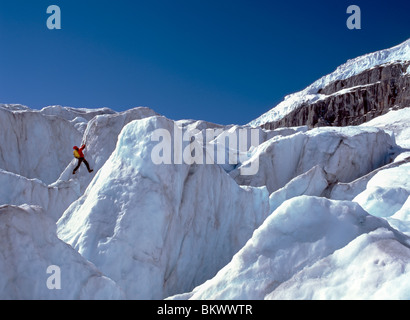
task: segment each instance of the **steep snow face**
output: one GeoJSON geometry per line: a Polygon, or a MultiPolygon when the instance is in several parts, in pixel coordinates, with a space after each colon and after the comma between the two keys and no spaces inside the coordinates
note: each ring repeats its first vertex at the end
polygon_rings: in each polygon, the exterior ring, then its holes
{"type": "Polygon", "coordinates": [[[318,94],[319,89],[323,88],[327,85],[336,80],[343,80],[358,74],[363,71],[379,65],[395,61],[405,61],[410,60],[410,38],[403,43],[391,48],[364,55],[347,61],[346,63],[338,67],[334,72],[319,79],[302,91],[286,96],[282,102],[275,107],[256,119],[250,122],[249,125],[253,126],[257,126],[267,122],[270,122],[279,120],[305,102],[308,103],[313,103],[322,97],[322,95],[318,94]]]}
{"type": "Polygon", "coordinates": [[[35,111],[27,110],[10,110],[4,107],[0,107],[0,126],[2,130],[0,137],[0,168],[29,178],[37,178],[47,184],[56,181],[60,174],[72,158],[72,147],[77,141],[81,141],[82,135],[70,122],[62,118],[54,116],[47,116],[35,111]]]}
{"type": "MultiPolygon", "coordinates": [[[[57,180],[62,181],[68,181],[73,177],[71,173],[76,162],[73,158],[72,149],[73,145],[80,145],[82,141],[89,143],[88,150],[93,157],[87,158],[99,169],[114,149],[118,135],[124,125],[133,120],[157,114],[149,108],[136,108],[120,113],[107,108],[95,109],[80,109],[57,106],[51,106],[38,110],[32,110],[25,106],[19,105],[0,105],[0,126],[5,129],[0,139],[0,168],[23,176],[30,179],[37,178],[47,184],[51,184],[57,180]]],[[[82,193],[92,178],[76,179],[82,193]]]]}
{"type": "MultiPolygon", "coordinates": [[[[114,150],[116,145],[118,136],[125,125],[134,120],[157,115],[154,111],[148,108],[140,107],[121,112],[121,113],[98,115],[93,118],[87,124],[83,139],[76,142],[78,146],[82,143],[86,143],[86,148],[84,152],[86,158],[95,173],[101,168],[114,150]]],[[[81,165],[76,175],[71,174],[78,161],[71,156],[72,160],[59,177],[58,181],[74,181],[78,184],[81,195],[83,194],[88,185],[91,181],[94,175],[90,175],[87,171],[84,165],[81,165]]],[[[72,151],[72,146],[70,150],[72,151]]]]}
{"type": "MultiPolygon", "coordinates": [[[[383,272],[392,269],[400,272],[384,276],[384,279],[397,281],[396,275],[404,279],[410,270],[409,268],[400,269],[408,259],[410,251],[405,238],[390,228],[385,221],[367,214],[358,204],[347,201],[337,201],[314,197],[300,196],[284,202],[277,210],[273,212],[255,232],[250,240],[214,278],[197,287],[190,293],[174,296],[173,299],[257,299],[275,298],[283,293],[283,297],[313,297],[316,287],[327,289],[317,278],[326,275],[324,279],[340,279],[343,269],[353,260],[359,263],[364,260],[368,263],[376,261],[380,263],[379,268],[372,268],[373,276],[383,276],[383,272]],[[390,249],[373,250],[374,246],[367,251],[371,256],[362,255],[360,247],[373,242],[367,237],[364,244],[358,239],[356,243],[351,242],[362,235],[366,235],[373,231],[383,234],[387,229],[389,233],[385,238],[394,240],[389,243],[390,249]],[[327,265],[325,259],[331,255],[341,265],[334,269],[327,265]],[[299,293],[300,287],[305,285],[304,271],[309,269],[308,277],[315,285],[308,282],[306,290],[299,293]],[[335,256],[334,251],[345,247],[344,251],[335,256]],[[383,269],[383,261],[388,261],[389,266],[383,269]],[[293,286],[291,291],[287,292],[289,284],[293,286]],[[402,260],[395,264],[395,258],[402,260]],[[315,264],[319,260],[319,267],[315,264]],[[379,256],[380,251],[383,255],[379,256]]],[[[370,275],[365,276],[364,282],[360,281],[364,275],[358,272],[364,267],[356,263],[354,269],[356,277],[343,277],[343,287],[364,287],[366,282],[372,279],[370,275]]],[[[408,298],[408,289],[410,284],[407,280],[405,285],[396,295],[404,294],[408,298]]],[[[337,298],[345,293],[334,290],[329,297],[337,298]]],[[[381,291],[385,294],[389,293],[383,289],[390,287],[393,283],[388,284],[382,283],[386,285],[381,291]]],[[[371,284],[374,288],[378,282],[374,280],[371,284]]],[[[389,296],[381,295],[384,299],[389,296]]],[[[378,291],[374,290],[370,295],[378,291]]]]}
{"type": "MultiPolygon", "coordinates": [[[[70,244],[124,289],[129,299],[160,299],[175,293],[187,291],[211,277],[242,247],[269,213],[268,194],[266,188],[240,187],[216,164],[209,165],[185,164],[155,164],[152,158],[153,149],[160,143],[155,136],[156,129],[167,130],[174,141],[174,122],[163,117],[151,117],[129,123],[121,132],[115,150],[94,178],[81,198],[72,204],[57,223],[59,237],[70,244]]],[[[173,147],[177,150],[184,150],[190,142],[175,140],[173,147]]]]}
{"type": "Polygon", "coordinates": [[[241,185],[266,186],[270,193],[282,187],[292,179],[306,172],[318,164],[325,172],[328,183],[343,182],[349,182],[377,168],[391,160],[388,155],[397,147],[391,136],[379,129],[374,128],[342,127],[344,128],[324,127],[284,137],[276,137],[267,141],[256,148],[251,158],[242,165],[249,165],[248,162],[257,161],[260,169],[256,175],[246,176],[239,176],[240,166],[229,174],[241,185]]]}
{"type": "Polygon", "coordinates": [[[0,207],[0,261],[0,299],[119,299],[123,297],[121,289],[111,280],[103,275],[90,263],[69,246],[56,237],[56,227],[53,221],[49,219],[40,207],[23,205],[19,206],[4,205],[0,207]],[[54,269],[47,269],[51,266],[59,266],[59,272],[54,269]],[[53,289],[55,285],[61,289],[53,289]]]}

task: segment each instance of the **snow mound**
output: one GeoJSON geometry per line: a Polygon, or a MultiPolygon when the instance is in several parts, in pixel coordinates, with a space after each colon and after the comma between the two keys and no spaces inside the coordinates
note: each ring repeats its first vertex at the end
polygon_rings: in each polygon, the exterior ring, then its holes
{"type": "Polygon", "coordinates": [[[323,77],[316,81],[305,89],[299,92],[286,96],[282,102],[272,109],[249,123],[252,126],[258,126],[264,123],[269,122],[278,121],[297,108],[303,103],[312,103],[321,98],[321,94],[318,94],[319,89],[323,88],[327,85],[334,81],[346,79],[379,65],[396,61],[405,61],[410,60],[410,38],[404,42],[394,47],[367,54],[347,61],[346,63],[338,67],[334,72],[323,77]]]}
{"type": "MultiPolygon", "coordinates": [[[[374,268],[374,274],[380,277],[370,285],[382,284],[388,287],[393,284],[386,282],[392,279],[397,282],[397,271],[404,279],[410,268],[400,269],[408,259],[410,252],[405,238],[392,229],[385,221],[367,214],[358,204],[348,201],[338,201],[308,196],[300,196],[284,202],[276,211],[272,213],[254,233],[251,239],[215,277],[194,289],[192,292],[172,297],[170,299],[263,299],[281,297],[288,298],[299,297],[314,298],[316,287],[321,288],[322,275],[325,280],[340,277],[344,268],[353,260],[379,261],[382,267],[385,260],[393,264],[391,268],[396,273],[383,276],[384,268],[374,268]],[[380,250],[368,250],[372,255],[364,255],[360,248],[364,246],[360,239],[361,234],[365,236],[373,231],[380,234],[381,230],[388,230],[390,236],[394,241],[389,242],[390,248],[383,250],[383,256],[379,256],[380,250]],[[336,269],[328,267],[324,259],[333,256],[340,265],[336,269]],[[310,271],[306,277],[314,283],[306,282],[307,288],[299,293],[305,284],[304,270],[310,271]],[[401,259],[398,263],[394,262],[397,257],[401,259]],[[335,254],[338,249],[345,250],[335,254]],[[321,263],[318,268],[317,263],[321,263]]],[[[361,273],[358,277],[343,277],[343,287],[365,287],[367,282],[372,279],[370,275],[363,278],[361,273]]],[[[406,281],[397,294],[405,293],[408,299],[410,281],[406,281]]],[[[378,297],[387,298],[389,291],[383,289],[378,297]]],[[[339,293],[335,289],[328,297],[339,298],[339,293]]],[[[361,264],[354,264],[356,276],[361,269],[361,264]]],[[[323,285],[324,291],[327,285],[323,285]]],[[[317,294],[319,298],[324,296],[317,294]]]]}
{"type": "Polygon", "coordinates": [[[57,238],[55,224],[44,212],[40,207],[23,205],[19,206],[4,205],[0,207],[0,261],[0,299],[119,299],[123,297],[121,290],[113,281],[106,277],[68,245],[57,238]],[[58,274],[50,271],[49,266],[58,266],[60,270],[60,278],[54,278],[58,274]]]}
{"type": "Polygon", "coordinates": [[[60,174],[72,158],[72,148],[76,141],[81,141],[82,134],[68,121],[62,118],[54,116],[47,116],[35,111],[27,110],[15,110],[11,111],[7,108],[0,108],[0,126],[2,130],[0,137],[0,168],[23,176],[30,179],[37,178],[47,184],[56,181],[60,174]]]}

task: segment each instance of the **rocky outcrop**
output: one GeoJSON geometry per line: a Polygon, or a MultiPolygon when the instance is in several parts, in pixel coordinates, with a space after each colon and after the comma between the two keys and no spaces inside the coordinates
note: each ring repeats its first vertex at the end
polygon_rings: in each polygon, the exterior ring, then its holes
{"type": "Polygon", "coordinates": [[[320,97],[316,101],[302,104],[283,118],[277,121],[262,124],[261,127],[267,129],[275,129],[279,127],[288,127],[306,125],[310,127],[359,125],[387,112],[391,109],[398,109],[410,107],[410,73],[407,71],[410,65],[410,61],[396,61],[396,62],[380,65],[343,80],[337,80],[320,89],[317,93],[320,97]]]}

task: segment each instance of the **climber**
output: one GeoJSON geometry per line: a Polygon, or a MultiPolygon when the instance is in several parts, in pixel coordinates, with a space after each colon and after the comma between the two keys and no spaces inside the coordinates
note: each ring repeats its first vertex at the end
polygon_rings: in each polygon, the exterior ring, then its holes
{"type": "Polygon", "coordinates": [[[73,150],[74,157],[78,159],[78,164],[73,171],[73,174],[76,174],[75,173],[80,166],[83,161],[87,168],[89,173],[93,172],[93,169],[90,169],[89,165],[85,158],[83,153],[82,150],[85,149],[86,145],[84,144],[79,148],[76,146],[73,147],[74,151],[73,150]]]}

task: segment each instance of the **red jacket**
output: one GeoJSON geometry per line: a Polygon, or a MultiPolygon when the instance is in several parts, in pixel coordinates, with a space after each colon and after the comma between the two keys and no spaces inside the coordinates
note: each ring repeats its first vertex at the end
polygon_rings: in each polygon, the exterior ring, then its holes
{"type": "Polygon", "coordinates": [[[82,151],[85,147],[85,144],[83,145],[79,148],[75,146],[74,149],[76,149],[78,151],[80,158],[84,158],[84,155],[82,151]]]}

